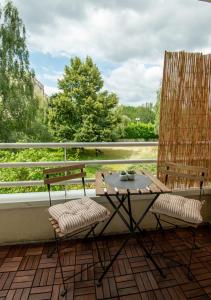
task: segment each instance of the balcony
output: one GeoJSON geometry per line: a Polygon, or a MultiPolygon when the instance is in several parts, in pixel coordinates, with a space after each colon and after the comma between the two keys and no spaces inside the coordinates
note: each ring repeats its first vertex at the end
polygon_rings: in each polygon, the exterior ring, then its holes
{"type": "MultiPolygon", "coordinates": [[[[47,258],[47,252],[51,244],[53,237],[52,229],[48,221],[48,214],[47,209],[49,204],[47,192],[32,192],[34,193],[0,194],[0,257],[0,299],[59,299],[59,293],[61,281],[56,254],[51,258],[47,258]]],[[[193,267],[194,281],[190,282],[185,275],[184,268],[172,264],[159,256],[157,258],[159,264],[165,271],[167,276],[164,280],[157,272],[154,267],[143,254],[136,242],[132,240],[125,248],[103,282],[103,287],[96,287],[95,282],[102,270],[98,266],[70,281],[67,299],[183,299],[209,299],[211,295],[211,267],[210,263],[211,253],[211,230],[208,225],[200,227],[197,238],[197,242],[200,248],[195,251],[193,267]]],[[[106,148],[110,147],[119,149],[121,147],[157,147],[157,143],[130,142],[132,143],[56,143],[22,144],[0,144],[0,149],[45,148],[64,148],[64,157],[63,161],[9,162],[0,163],[0,168],[45,167],[63,165],[77,162],[67,160],[67,148],[106,148]]],[[[96,260],[96,253],[92,240],[83,244],[78,240],[66,245],[64,262],[67,274],[77,271],[96,260]]],[[[101,241],[108,246],[107,258],[110,259],[118,248],[127,229],[117,215],[106,233],[106,237],[101,241]],[[115,233],[115,241],[113,237],[115,233]]],[[[184,260],[187,249],[185,245],[177,240],[177,236],[186,236],[186,231],[181,229],[174,234],[170,231],[166,231],[166,242],[162,238],[158,239],[155,252],[166,248],[171,251],[179,250],[179,259],[184,260]]],[[[146,159],[139,159],[94,160],[82,161],[88,166],[99,165],[156,164],[156,159],[152,158],[146,159]]],[[[136,196],[132,197],[134,214],[137,218],[152,195],[148,195],[144,197],[136,196]]],[[[43,180],[29,180],[31,181],[0,182],[0,187],[43,186],[43,180]]],[[[87,178],[86,182],[90,187],[87,191],[88,196],[111,209],[105,198],[96,196],[94,186],[94,178],[87,178]]],[[[204,196],[207,200],[202,213],[206,224],[211,221],[210,188],[206,187],[204,196]]],[[[197,197],[198,189],[176,190],[176,193],[190,197],[197,197]]],[[[142,225],[149,231],[155,227],[151,216],[147,215],[142,225]]],[[[53,202],[57,203],[63,199],[65,193],[61,191],[53,192],[53,202]]],[[[66,195],[72,199],[79,197],[83,191],[74,188],[66,195]]],[[[73,184],[79,184],[76,179],[73,184]]]]}
{"type": "MultiPolygon", "coordinates": [[[[23,193],[3,194],[0,195],[0,244],[17,243],[40,241],[47,241],[53,237],[51,228],[48,222],[48,216],[47,209],[49,205],[48,194],[45,188],[42,180],[30,180],[28,181],[14,181],[10,182],[0,181],[0,188],[22,187],[37,186],[43,187],[44,192],[23,193]],[[8,218],[10,222],[8,227],[8,218]]],[[[135,147],[144,148],[157,147],[157,142],[122,142],[120,143],[40,143],[36,144],[32,143],[20,144],[0,144],[0,149],[22,149],[33,148],[37,149],[50,148],[62,148],[64,156],[63,161],[4,162],[0,163],[0,168],[8,168],[6,169],[27,167],[28,168],[60,166],[66,164],[80,162],[78,161],[67,161],[67,149],[72,148],[98,148],[107,149],[112,147],[114,149],[129,148],[133,149],[135,147]]],[[[108,169],[115,165],[119,165],[124,169],[126,165],[140,165],[141,168],[150,164],[156,165],[156,158],[141,159],[141,157],[134,159],[124,159],[102,160],[98,159],[94,160],[82,161],[88,166],[92,166],[96,165],[101,166],[107,165],[108,169]]],[[[87,178],[86,183],[91,186],[87,191],[88,196],[110,208],[105,197],[96,197],[94,186],[94,178],[87,178]]],[[[203,208],[203,215],[205,222],[211,222],[211,203],[209,202],[210,194],[210,189],[206,187],[204,197],[208,199],[203,208]]],[[[107,233],[123,233],[127,230],[117,216],[109,228],[107,233]]],[[[140,202],[140,197],[134,196],[134,210],[138,217],[138,213],[146,204],[151,195],[146,195],[140,202]]],[[[177,190],[177,193],[191,197],[197,197],[198,193],[197,189],[189,189],[187,190],[177,190]]],[[[82,190],[74,189],[67,193],[67,197],[74,198],[82,196],[82,190]]],[[[53,200],[56,204],[64,198],[65,192],[53,192],[53,200]]],[[[144,221],[144,226],[149,229],[154,227],[151,216],[147,216],[144,221]]],[[[79,184],[76,179],[73,184],[79,184]]],[[[42,175],[42,170],[39,171],[42,175]]]]}

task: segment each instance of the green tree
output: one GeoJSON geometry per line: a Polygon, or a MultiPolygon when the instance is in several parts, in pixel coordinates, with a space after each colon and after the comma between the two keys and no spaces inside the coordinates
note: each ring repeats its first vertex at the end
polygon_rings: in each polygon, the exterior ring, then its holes
{"type": "Polygon", "coordinates": [[[122,111],[123,115],[126,115],[133,123],[137,118],[140,122],[145,123],[152,123],[152,125],[155,121],[155,114],[154,107],[152,103],[146,103],[146,104],[138,106],[126,106],[122,105],[122,111]]]}
{"type": "Polygon", "coordinates": [[[12,2],[8,1],[0,12],[0,140],[6,142],[12,142],[20,140],[24,140],[29,133],[36,116],[37,105],[37,101],[34,95],[34,72],[30,69],[29,62],[29,55],[26,44],[25,27],[19,16],[17,8],[13,6],[12,2]]]}
{"type": "Polygon", "coordinates": [[[49,119],[49,126],[56,139],[60,141],[68,140],[81,141],[111,141],[117,138],[116,126],[120,120],[116,110],[118,102],[117,96],[113,93],[108,93],[108,91],[102,91],[103,85],[103,81],[99,70],[90,57],[87,57],[83,63],[80,58],[76,57],[70,60],[70,65],[65,67],[63,78],[57,82],[60,92],[52,96],[50,100],[49,119]]]}
{"type": "Polygon", "coordinates": [[[161,90],[160,88],[157,92],[157,97],[155,107],[155,132],[158,136],[159,132],[159,128],[160,116],[160,100],[161,94],[161,90]]]}
{"type": "Polygon", "coordinates": [[[159,138],[155,132],[155,125],[150,123],[146,124],[146,123],[137,122],[135,123],[131,122],[125,127],[124,134],[125,134],[124,138],[129,139],[138,139],[151,140],[159,138]]]}

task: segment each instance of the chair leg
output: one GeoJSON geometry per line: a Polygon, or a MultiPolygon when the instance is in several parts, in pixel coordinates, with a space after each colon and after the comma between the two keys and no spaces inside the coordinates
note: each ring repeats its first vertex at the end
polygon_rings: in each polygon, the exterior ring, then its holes
{"type": "Polygon", "coordinates": [[[193,276],[191,271],[191,267],[193,252],[193,250],[197,248],[196,245],[196,234],[195,230],[191,229],[192,235],[192,245],[190,254],[189,261],[187,265],[188,275],[189,280],[193,280],[193,276]]]}
{"type": "Polygon", "coordinates": [[[154,238],[153,236],[150,238],[151,242],[151,248],[149,249],[149,253],[152,253],[153,249],[155,245],[156,234],[158,231],[158,225],[163,235],[164,233],[164,231],[160,221],[160,219],[157,215],[153,213],[154,216],[156,220],[156,225],[154,238]]]}
{"type": "MultiPolygon", "coordinates": [[[[103,269],[104,271],[105,267],[102,260],[99,247],[97,242],[97,238],[94,230],[95,227],[92,227],[92,232],[93,236],[97,251],[98,256],[101,266],[103,269]]],[[[104,249],[103,250],[104,252],[104,249]]]]}
{"type": "Polygon", "coordinates": [[[160,221],[160,215],[158,218],[157,214],[154,214],[155,217],[157,221],[157,227],[159,224],[159,227],[161,231],[162,235],[165,235],[165,232],[162,225],[160,221]]]}
{"type": "Polygon", "coordinates": [[[83,240],[89,239],[87,238],[89,237],[92,232],[93,234],[93,230],[97,227],[96,226],[99,224],[97,223],[92,227],[91,228],[83,238],[83,240]]]}
{"type": "Polygon", "coordinates": [[[62,280],[63,289],[60,294],[62,297],[66,295],[65,294],[67,293],[67,288],[65,287],[65,283],[63,271],[62,266],[60,252],[59,245],[59,241],[55,233],[56,248],[58,256],[58,261],[61,274],[62,280]]]}
{"type": "Polygon", "coordinates": [[[55,244],[54,246],[50,248],[47,254],[47,258],[51,258],[56,251],[57,249],[55,244]]]}

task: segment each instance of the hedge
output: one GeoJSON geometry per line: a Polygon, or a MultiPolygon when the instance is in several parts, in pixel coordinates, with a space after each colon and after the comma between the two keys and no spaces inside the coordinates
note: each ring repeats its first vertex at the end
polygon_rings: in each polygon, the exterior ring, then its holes
{"type": "Polygon", "coordinates": [[[158,137],[158,136],[155,132],[155,125],[150,123],[147,124],[138,122],[140,123],[130,123],[125,127],[124,132],[124,138],[129,139],[139,139],[150,140],[157,139],[158,137]]]}

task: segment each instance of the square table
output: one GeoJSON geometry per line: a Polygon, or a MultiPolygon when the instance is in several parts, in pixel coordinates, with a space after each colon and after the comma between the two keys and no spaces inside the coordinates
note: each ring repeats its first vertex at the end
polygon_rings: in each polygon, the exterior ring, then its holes
{"type": "Polygon", "coordinates": [[[100,172],[96,173],[96,179],[95,183],[96,189],[96,195],[101,196],[105,196],[112,207],[113,207],[114,211],[111,216],[102,229],[99,234],[98,237],[102,236],[103,233],[112,220],[117,213],[129,230],[129,235],[125,239],[123,243],[110,262],[105,268],[103,272],[98,281],[99,286],[103,278],[115,261],[120,253],[131,237],[135,238],[138,244],[142,247],[144,251],[147,256],[157,268],[161,275],[165,277],[161,269],[156,262],[143,243],[140,239],[140,235],[143,234],[143,229],[140,228],[141,223],[151,207],[160,194],[165,193],[171,193],[171,190],[167,187],[159,180],[154,176],[148,172],[142,171],[138,174],[135,174],[135,181],[120,181],[120,177],[118,173],[100,172]],[[140,195],[140,197],[149,194],[154,195],[153,199],[148,201],[149,203],[144,211],[140,213],[140,217],[137,221],[133,218],[131,203],[132,205],[131,195],[140,195]],[[119,209],[124,210],[129,219],[128,221],[119,209]],[[116,205],[112,198],[114,196],[118,203],[118,205],[116,205]],[[128,206],[127,208],[125,204],[127,202],[128,206]],[[137,231],[139,234],[138,236],[137,231]]]}

